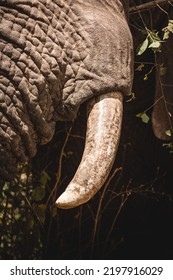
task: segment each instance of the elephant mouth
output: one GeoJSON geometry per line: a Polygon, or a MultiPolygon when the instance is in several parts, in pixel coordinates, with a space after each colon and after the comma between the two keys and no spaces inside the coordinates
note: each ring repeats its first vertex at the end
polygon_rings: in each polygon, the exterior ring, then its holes
{"type": "Polygon", "coordinates": [[[72,180],[69,184],[66,189],[56,201],[56,206],[59,208],[67,209],[76,207],[89,201],[99,190],[105,182],[110,172],[115,159],[120,137],[121,130],[123,106],[122,103],[122,94],[119,92],[112,92],[110,93],[104,94],[92,99],[89,103],[89,111],[87,123],[86,142],[81,162],[72,180]]]}

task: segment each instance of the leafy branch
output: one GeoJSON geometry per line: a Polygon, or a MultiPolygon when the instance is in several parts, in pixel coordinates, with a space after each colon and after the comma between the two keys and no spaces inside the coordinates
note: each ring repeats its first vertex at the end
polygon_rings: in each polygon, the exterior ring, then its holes
{"type": "Polygon", "coordinates": [[[165,40],[169,39],[170,34],[172,33],[173,35],[173,20],[169,20],[168,23],[168,25],[164,28],[162,29],[163,33],[164,31],[163,40],[165,40]]]}
{"type": "Polygon", "coordinates": [[[156,1],[151,1],[151,2],[135,6],[131,7],[129,11],[131,15],[132,14],[133,14],[141,12],[154,8],[159,5],[162,5],[168,3],[170,4],[173,3],[173,1],[171,0],[167,1],[169,0],[154,0],[156,1]]]}
{"type": "MultiPolygon", "coordinates": [[[[166,27],[162,29],[163,33],[163,39],[161,39],[157,32],[149,29],[145,26],[145,29],[141,31],[146,35],[146,36],[144,40],[139,46],[137,50],[137,55],[139,56],[143,54],[147,49],[148,48],[152,49],[154,51],[155,59],[155,63],[154,65],[148,73],[144,75],[144,80],[147,80],[149,75],[153,70],[156,67],[158,74],[159,78],[159,82],[161,87],[162,96],[157,100],[148,108],[143,112],[140,113],[136,115],[137,117],[141,118],[142,122],[147,123],[148,123],[150,119],[146,112],[152,108],[158,102],[162,99],[164,102],[165,106],[169,119],[170,129],[166,131],[165,130],[165,135],[169,136],[170,138],[172,135],[172,130],[173,132],[172,124],[170,119],[170,115],[164,95],[163,88],[163,84],[161,78],[162,75],[163,77],[166,73],[167,69],[162,63],[161,65],[157,63],[156,51],[157,52],[161,52],[161,49],[162,43],[169,39],[171,33],[172,35],[173,33],[173,20],[169,20],[168,23],[166,27]]],[[[143,64],[140,64],[137,69],[138,71],[142,71],[142,70],[144,66],[143,64]]],[[[168,148],[172,147],[173,145],[164,145],[168,148]]]]}
{"type": "Polygon", "coordinates": [[[163,41],[162,39],[161,41],[161,39],[156,31],[148,29],[146,26],[144,31],[143,29],[143,33],[147,35],[144,41],[140,44],[138,48],[137,53],[138,56],[143,54],[147,49],[148,48],[152,49],[155,52],[160,52],[161,50],[161,45],[163,41]]]}

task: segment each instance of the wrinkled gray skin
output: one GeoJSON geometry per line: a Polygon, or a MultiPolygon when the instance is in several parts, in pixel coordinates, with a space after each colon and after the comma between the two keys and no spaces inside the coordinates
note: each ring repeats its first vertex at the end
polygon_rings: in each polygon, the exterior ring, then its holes
{"type": "Polygon", "coordinates": [[[128,1],[110,0],[64,0],[34,0],[0,0],[0,7],[0,177],[1,183],[12,180],[16,174],[16,167],[18,162],[25,162],[36,154],[38,144],[44,144],[49,142],[54,134],[56,121],[74,120],[81,104],[91,98],[109,93],[119,92],[123,95],[130,93],[133,76],[132,66],[133,62],[133,44],[126,17],[127,13],[128,1]]]}

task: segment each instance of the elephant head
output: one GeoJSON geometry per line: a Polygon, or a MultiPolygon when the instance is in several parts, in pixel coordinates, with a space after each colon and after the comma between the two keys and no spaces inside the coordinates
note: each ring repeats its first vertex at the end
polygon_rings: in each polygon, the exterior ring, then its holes
{"type": "Polygon", "coordinates": [[[72,120],[76,117],[80,105],[86,101],[88,105],[88,116],[85,148],[81,162],[74,177],[65,191],[56,201],[56,205],[61,208],[72,208],[88,201],[101,187],[107,178],[114,162],[120,136],[122,117],[122,108],[123,96],[130,92],[133,78],[133,47],[131,34],[128,27],[127,18],[128,1],[116,0],[107,1],[103,0],[65,0],[28,0],[1,0],[0,5],[0,179],[1,183],[12,180],[16,175],[18,163],[26,161],[35,155],[37,150],[37,145],[47,143],[53,138],[56,122],[72,120]]]}

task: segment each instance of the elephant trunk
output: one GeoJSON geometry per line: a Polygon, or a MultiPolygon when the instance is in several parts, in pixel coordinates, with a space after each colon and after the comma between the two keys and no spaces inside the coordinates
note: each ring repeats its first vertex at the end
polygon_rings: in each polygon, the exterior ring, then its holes
{"type": "Polygon", "coordinates": [[[89,112],[87,126],[86,140],[85,147],[82,159],[74,177],[62,195],[57,199],[56,204],[57,207],[67,209],[79,206],[91,199],[102,186],[106,180],[109,174],[115,159],[116,154],[120,137],[122,118],[122,113],[123,109],[122,102],[122,94],[119,92],[111,92],[92,99],[89,104],[89,112]]]}

